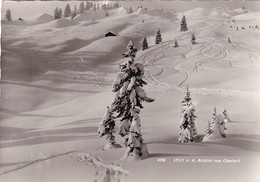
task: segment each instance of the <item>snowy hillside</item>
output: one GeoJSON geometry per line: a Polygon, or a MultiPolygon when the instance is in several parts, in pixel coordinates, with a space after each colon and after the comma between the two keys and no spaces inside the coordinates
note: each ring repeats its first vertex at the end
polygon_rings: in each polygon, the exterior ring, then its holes
{"type": "MultiPolygon", "coordinates": [[[[12,21],[2,20],[2,61],[0,143],[0,182],[39,182],[124,181],[128,182],[137,181],[178,181],[182,182],[193,181],[221,181],[225,182],[236,181],[259,181],[260,157],[260,116],[259,112],[260,100],[260,31],[257,27],[260,23],[259,18],[260,10],[250,9],[252,2],[246,2],[238,5],[231,2],[216,3],[221,7],[201,3],[185,2],[190,8],[180,6],[180,2],[159,2],[122,2],[125,6],[108,10],[91,8],[73,17],[53,19],[53,10],[57,7],[64,9],[68,2],[47,2],[41,6],[32,4],[33,12],[26,12],[22,15],[23,4],[3,2],[2,18],[9,7],[14,16],[12,21]],[[104,149],[109,148],[107,139],[98,135],[106,130],[106,121],[111,121],[109,106],[129,94],[131,103],[120,103],[126,108],[131,105],[131,115],[125,115],[136,123],[129,129],[142,140],[135,141],[133,136],[130,140],[133,145],[140,143],[140,150],[144,155],[140,161],[132,162],[120,160],[126,154],[125,139],[118,134],[129,126],[122,127],[120,119],[115,118],[115,142],[123,148],[104,149]],[[130,40],[137,49],[136,56],[123,57],[122,54],[127,52],[127,46],[130,40]],[[180,25],[185,15],[188,31],[180,31],[180,25]],[[155,45],[155,37],[159,30],[163,42],[155,45]],[[146,37],[149,49],[142,50],[142,41],[146,37]],[[140,99],[150,103],[142,102],[143,109],[137,110],[140,99]],[[134,75],[129,83],[119,82],[127,80],[130,73],[134,75]],[[104,36],[109,32],[113,32],[116,36],[104,36]],[[143,88],[140,79],[148,83],[143,88]],[[111,91],[122,85],[116,93],[111,91]],[[229,119],[222,113],[225,109],[229,119]],[[242,5],[246,7],[247,13],[243,10],[242,5]],[[22,22],[18,17],[24,17],[22,22]],[[133,13],[129,13],[132,6],[133,13]],[[120,70],[127,70],[120,74],[120,70]]],[[[81,2],[70,2],[72,12],[75,5],[81,2]]]]}

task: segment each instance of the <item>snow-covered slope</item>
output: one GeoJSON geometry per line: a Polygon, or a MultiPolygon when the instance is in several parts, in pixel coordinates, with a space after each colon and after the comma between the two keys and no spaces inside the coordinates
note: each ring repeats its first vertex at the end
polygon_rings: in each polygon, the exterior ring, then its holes
{"type": "Polygon", "coordinates": [[[53,20],[55,21],[51,22],[48,24],[46,25],[54,28],[65,28],[73,26],[78,25],[78,22],[73,20],[67,19],[56,19],[58,20],[53,20]]]}
{"type": "Polygon", "coordinates": [[[231,18],[237,21],[241,21],[253,23],[260,23],[260,12],[252,12],[250,13],[242,14],[234,16],[231,18]]]}
{"type": "MultiPolygon", "coordinates": [[[[116,10],[108,10],[110,16],[104,17],[105,11],[98,11],[90,15],[86,14],[79,15],[73,19],[52,20],[50,15],[42,14],[31,20],[35,25],[18,26],[15,21],[2,23],[2,59],[0,145],[0,182],[24,181],[28,182],[77,181],[139,181],[189,181],[197,179],[202,182],[215,179],[219,181],[254,181],[259,178],[259,134],[260,116],[258,110],[260,103],[259,69],[260,59],[260,32],[256,29],[249,29],[248,25],[256,25],[259,12],[243,13],[237,10],[233,13],[227,8],[217,8],[212,11],[205,8],[198,8],[183,12],[139,9],[131,14],[127,14],[127,8],[122,7],[116,10]],[[148,83],[144,88],[151,98],[155,99],[154,103],[143,105],[140,115],[142,135],[150,155],[147,159],[139,162],[128,163],[118,160],[124,155],[126,148],[107,150],[101,148],[108,142],[98,136],[98,124],[114,97],[111,86],[119,70],[118,65],[127,60],[120,55],[125,52],[130,39],[138,49],[136,62],[144,64],[145,68],[144,80],[148,83]],[[226,137],[208,142],[178,144],[181,103],[186,85],[190,87],[192,101],[196,108],[197,117],[195,121],[199,141],[204,137],[208,122],[212,117],[212,108],[216,105],[218,115],[226,108],[231,121],[226,124],[226,137]],[[189,30],[185,32],[179,32],[180,20],[184,14],[186,17],[189,30]],[[163,42],[155,46],[155,32],[161,30],[163,42]],[[142,51],[140,42],[143,36],[147,37],[149,49],[142,51]],[[221,164],[213,162],[198,162],[199,159],[220,160],[221,164]],[[104,37],[109,30],[115,32],[118,36],[104,37]],[[190,41],[193,32],[196,38],[196,44],[192,45],[190,41]],[[177,162],[178,159],[191,162],[177,162]],[[176,39],[179,46],[174,48],[176,39]],[[232,42],[228,44],[228,36],[232,42]],[[188,175],[184,174],[183,168],[188,175]]],[[[124,147],[124,139],[116,133],[116,142],[124,147]]],[[[116,132],[120,121],[116,119],[116,132]]]]}

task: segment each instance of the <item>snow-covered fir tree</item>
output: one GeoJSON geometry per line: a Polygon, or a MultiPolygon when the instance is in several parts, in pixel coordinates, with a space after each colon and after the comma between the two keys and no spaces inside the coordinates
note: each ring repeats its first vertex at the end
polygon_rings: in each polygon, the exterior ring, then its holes
{"type": "Polygon", "coordinates": [[[160,30],[159,28],[156,34],[155,43],[156,44],[158,44],[162,42],[162,39],[160,30]]]}
{"type": "Polygon", "coordinates": [[[179,46],[177,40],[175,38],[175,42],[174,47],[178,47],[179,46]]]}
{"type": "Polygon", "coordinates": [[[224,121],[226,123],[231,121],[226,109],[223,111],[224,121]]]}
{"type": "MultiPolygon", "coordinates": [[[[128,46],[127,44],[127,49],[128,51],[122,54],[123,56],[127,58],[127,57],[131,57],[129,58],[134,59],[136,55],[137,49],[136,47],[135,49],[135,47],[132,42],[133,41],[129,41],[128,46]]],[[[119,65],[122,66],[126,66],[126,64],[124,65],[119,65]]]]}
{"type": "Polygon", "coordinates": [[[194,32],[191,37],[191,42],[192,44],[196,44],[196,38],[194,32]]]}
{"type": "Polygon", "coordinates": [[[212,134],[212,126],[211,128],[212,125],[210,120],[208,120],[207,130],[206,131],[206,135],[208,135],[212,134]]]}
{"type": "Polygon", "coordinates": [[[71,16],[71,11],[70,6],[71,5],[67,4],[64,10],[64,17],[68,17],[71,16]]]}
{"type": "Polygon", "coordinates": [[[115,116],[114,118],[113,113],[109,107],[107,107],[107,110],[103,118],[100,123],[99,127],[98,132],[102,138],[102,136],[106,136],[106,139],[110,142],[102,149],[106,149],[117,148],[122,147],[118,144],[116,144],[115,139],[114,132],[115,134],[114,126],[115,128],[115,116]]]}
{"type": "Polygon", "coordinates": [[[84,9],[85,9],[83,1],[80,2],[82,3],[80,3],[78,12],[79,14],[84,13],[84,9]]]}
{"type": "Polygon", "coordinates": [[[133,11],[132,7],[130,7],[128,12],[129,14],[133,13],[133,11]]]}
{"type": "Polygon", "coordinates": [[[143,79],[144,73],[144,66],[140,63],[135,63],[134,59],[137,51],[132,42],[130,41],[127,47],[127,52],[122,55],[128,59],[126,63],[120,65],[121,70],[113,84],[113,92],[115,92],[114,102],[112,103],[111,108],[112,111],[118,113],[117,118],[121,118],[121,123],[119,127],[119,135],[126,137],[125,143],[127,147],[125,154],[122,159],[129,160],[137,160],[147,157],[148,153],[146,146],[143,142],[141,131],[140,118],[138,115],[140,113],[140,109],[143,108],[142,102],[144,101],[153,103],[154,99],[148,98],[145,92],[142,88],[146,83],[143,79]]]}
{"type": "Polygon", "coordinates": [[[76,17],[78,13],[77,8],[77,4],[76,6],[75,4],[74,9],[72,13],[71,19],[75,18],[76,17]]]}
{"type": "Polygon", "coordinates": [[[227,128],[225,128],[225,124],[223,116],[219,114],[217,114],[216,109],[215,105],[213,114],[212,121],[208,121],[208,125],[207,129],[206,134],[203,138],[203,141],[210,141],[215,140],[221,138],[225,138],[226,136],[225,131],[223,131],[227,128]]]}
{"type": "Polygon", "coordinates": [[[116,9],[120,7],[120,4],[117,2],[113,4],[113,9],[116,9]]]}
{"type": "Polygon", "coordinates": [[[185,15],[183,15],[180,26],[180,31],[187,31],[188,30],[186,20],[185,15]]]}
{"type": "Polygon", "coordinates": [[[179,138],[178,142],[181,143],[193,142],[196,141],[197,134],[197,130],[195,126],[195,120],[197,116],[195,114],[195,107],[192,103],[192,98],[191,100],[190,93],[188,85],[187,88],[184,99],[182,102],[182,107],[181,111],[182,117],[181,115],[180,129],[181,129],[179,138]]]}
{"type": "Polygon", "coordinates": [[[56,7],[54,11],[54,19],[58,19],[62,18],[62,9],[57,7],[56,7]]]}
{"type": "Polygon", "coordinates": [[[92,2],[87,1],[85,6],[85,10],[90,10],[92,7],[92,2]]]}
{"type": "Polygon", "coordinates": [[[11,13],[10,9],[8,9],[6,10],[5,19],[8,21],[12,21],[11,13]]]}
{"type": "Polygon", "coordinates": [[[146,37],[143,38],[141,44],[142,42],[142,50],[144,50],[148,49],[148,43],[146,37]]]}

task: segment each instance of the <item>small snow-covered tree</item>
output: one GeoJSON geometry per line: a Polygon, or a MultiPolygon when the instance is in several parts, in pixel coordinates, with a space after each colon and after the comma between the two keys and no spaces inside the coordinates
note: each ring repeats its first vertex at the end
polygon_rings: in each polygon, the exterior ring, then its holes
{"type": "Polygon", "coordinates": [[[85,7],[86,10],[90,10],[92,8],[91,3],[92,2],[87,1],[85,7]]]}
{"type": "Polygon", "coordinates": [[[187,31],[188,30],[186,20],[185,15],[183,15],[180,26],[180,31],[187,31]]]}
{"type": "Polygon", "coordinates": [[[120,65],[121,70],[113,84],[113,92],[115,92],[114,100],[111,106],[111,111],[118,114],[115,118],[121,118],[121,123],[119,127],[119,134],[126,137],[125,143],[127,147],[125,154],[122,159],[131,160],[138,160],[143,158],[147,156],[148,152],[146,146],[143,142],[141,131],[140,118],[138,115],[140,113],[140,109],[143,108],[142,101],[151,102],[155,100],[146,96],[145,91],[141,88],[147,83],[143,80],[144,72],[144,66],[140,63],[135,63],[134,60],[137,50],[131,41],[130,41],[127,47],[127,52],[123,54],[124,57],[129,58],[126,63],[120,65]]]}
{"type": "Polygon", "coordinates": [[[225,123],[226,123],[231,121],[226,109],[223,111],[223,114],[225,123]]]}
{"type": "Polygon", "coordinates": [[[71,16],[71,11],[70,6],[71,5],[67,4],[64,10],[64,17],[68,17],[71,16]]]}
{"type": "Polygon", "coordinates": [[[58,19],[62,18],[62,9],[57,7],[56,7],[54,11],[54,19],[58,19]]]}
{"type": "Polygon", "coordinates": [[[60,8],[59,7],[58,12],[59,19],[62,18],[62,9],[60,8]]]}
{"type": "Polygon", "coordinates": [[[121,146],[118,144],[116,144],[115,139],[114,132],[115,134],[114,126],[115,128],[115,117],[111,114],[113,114],[110,109],[111,108],[107,107],[107,111],[104,116],[100,123],[99,127],[98,132],[102,138],[102,136],[106,136],[106,138],[109,142],[103,149],[119,148],[121,146]]]}
{"type": "Polygon", "coordinates": [[[194,32],[191,37],[191,42],[192,44],[196,44],[196,38],[194,32]]]}
{"type": "Polygon", "coordinates": [[[128,12],[129,14],[133,13],[133,11],[132,7],[130,7],[128,12]]]}
{"type": "Polygon", "coordinates": [[[203,137],[203,141],[210,141],[215,140],[221,138],[225,138],[226,136],[225,131],[223,131],[227,128],[225,128],[225,124],[223,116],[219,114],[217,114],[216,109],[215,105],[213,114],[212,121],[208,121],[208,127],[206,133],[207,134],[203,137]]]}
{"type": "Polygon", "coordinates": [[[208,123],[206,133],[208,135],[212,134],[212,125],[211,121],[208,120],[208,123]]]}
{"type": "Polygon", "coordinates": [[[75,18],[76,17],[78,13],[77,8],[77,4],[76,6],[75,4],[74,9],[72,13],[71,19],[75,18]]]}
{"type": "Polygon", "coordinates": [[[174,47],[178,47],[179,46],[177,40],[175,38],[175,42],[174,47]]]}
{"type": "Polygon", "coordinates": [[[57,6],[54,10],[54,19],[59,19],[59,15],[57,14],[59,14],[58,10],[59,11],[57,6]]]}
{"type": "Polygon", "coordinates": [[[141,44],[142,42],[142,50],[144,50],[148,49],[148,43],[146,37],[143,38],[141,44]]]}
{"type": "Polygon", "coordinates": [[[231,43],[231,40],[229,36],[228,39],[228,43],[231,43]]]}
{"type": "MultiPolygon", "coordinates": [[[[137,50],[133,44],[132,41],[129,41],[128,46],[127,44],[127,49],[128,51],[122,54],[123,56],[127,58],[128,57],[130,57],[133,61],[136,55],[137,50]]],[[[124,69],[127,65],[127,64],[123,65],[120,66],[123,66],[124,69]]]]}
{"type": "Polygon", "coordinates": [[[181,111],[182,117],[181,115],[180,129],[181,129],[179,138],[178,142],[180,143],[184,143],[196,141],[197,134],[197,130],[195,126],[195,120],[197,116],[195,114],[195,107],[192,103],[192,100],[190,96],[190,92],[188,86],[187,87],[187,88],[184,99],[182,102],[182,107],[181,111]]]}
{"type": "Polygon", "coordinates": [[[155,43],[156,44],[158,44],[162,42],[162,39],[160,30],[159,28],[156,34],[155,43]]]}
{"type": "Polygon", "coordinates": [[[84,8],[85,10],[83,1],[80,2],[82,3],[80,3],[78,12],[79,14],[84,13],[84,8]]]}
{"type": "Polygon", "coordinates": [[[12,21],[11,13],[10,9],[8,9],[6,10],[5,19],[8,21],[12,21]]]}

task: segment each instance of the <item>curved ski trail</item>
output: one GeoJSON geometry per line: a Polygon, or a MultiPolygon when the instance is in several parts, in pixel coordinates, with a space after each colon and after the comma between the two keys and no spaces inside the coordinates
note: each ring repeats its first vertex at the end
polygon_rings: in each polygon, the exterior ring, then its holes
{"type": "MultiPolygon", "coordinates": [[[[140,56],[138,60],[142,59],[143,62],[146,67],[145,70],[145,77],[148,81],[152,85],[168,88],[174,88],[183,91],[183,85],[189,78],[189,72],[181,67],[182,62],[175,66],[175,70],[181,71],[185,73],[185,77],[178,85],[163,83],[156,79],[155,77],[161,75],[165,72],[165,68],[161,65],[156,64],[166,55],[165,51],[171,47],[171,43],[175,43],[175,40],[171,40],[163,43],[167,45],[161,45],[156,47],[151,50],[140,56]],[[154,66],[160,70],[158,74],[153,74],[149,66],[154,66]],[[151,55],[153,58],[148,59],[151,55]]],[[[227,46],[224,45],[218,42],[214,39],[210,37],[200,37],[200,39],[205,41],[200,49],[200,53],[207,58],[206,60],[196,61],[194,69],[193,67],[193,72],[199,72],[199,68],[205,69],[211,71],[226,71],[224,70],[220,70],[207,67],[206,64],[223,59],[229,62],[230,66],[236,68],[242,68],[234,65],[232,58],[228,58],[229,54],[227,50],[227,46]],[[219,49],[219,52],[212,55],[208,54],[215,48],[219,49]]],[[[255,100],[260,101],[260,93],[258,92],[243,91],[237,90],[214,89],[206,88],[190,88],[193,93],[203,95],[208,95],[206,96],[212,95],[219,96],[227,98],[240,99],[252,100],[253,97],[255,100]]],[[[213,24],[209,22],[205,22],[207,23],[202,26],[198,26],[194,28],[196,28],[195,33],[197,36],[205,27],[210,31],[215,32],[210,29],[220,29],[224,24],[220,22],[217,24],[213,24]]],[[[188,32],[176,37],[176,40],[181,41],[187,41],[187,39],[190,39],[192,32],[188,32]]],[[[258,58],[253,55],[247,52],[251,57],[251,61],[258,58]]],[[[194,51],[193,48],[189,43],[182,42],[191,46],[191,48],[188,52],[194,51]]]]}

